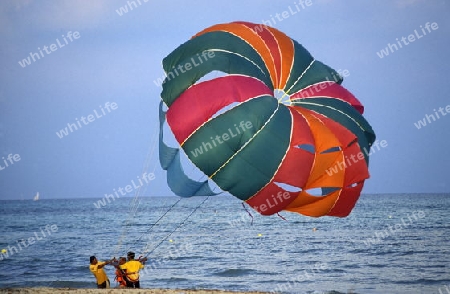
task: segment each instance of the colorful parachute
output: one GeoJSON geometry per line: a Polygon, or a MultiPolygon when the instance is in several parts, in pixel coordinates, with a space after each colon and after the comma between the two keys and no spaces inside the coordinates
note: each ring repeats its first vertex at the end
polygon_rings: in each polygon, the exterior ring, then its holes
{"type": "Polygon", "coordinates": [[[281,32],[271,27],[244,22],[214,25],[200,32],[169,54],[163,61],[163,67],[167,75],[162,87],[160,113],[160,164],[167,172],[168,184],[175,194],[185,197],[200,195],[215,195],[210,185],[212,181],[221,189],[242,200],[263,215],[270,215],[283,210],[316,217],[327,215],[341,217],[347,216],[353,208],[368,177],[368,157],[370,148],[376,137],[371,127],[362,115],[364,108],[352,94],[340,85],[343,79],[336,71],[313,58],[307,50],[281,32]],[[180,148],[184,151],[191,162],[209,178],[204,181],[195,181],[186,175],[180,162],[180,148]],[[166,121],[180,147],[170,147],[164,141],[164,131],[166,121]],[[206,79],[213,72],[222,72],[223,76],[206,79]],[[162,110],[165,103],[167,111],[162,110]]]}

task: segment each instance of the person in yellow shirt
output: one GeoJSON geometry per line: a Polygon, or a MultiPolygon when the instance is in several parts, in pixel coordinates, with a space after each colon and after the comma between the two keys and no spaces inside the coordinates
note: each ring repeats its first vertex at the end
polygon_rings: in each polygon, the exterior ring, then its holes
{"type": "Polygon", "coordinates": [[[103,268],[106,265],[111,263],[111,260],[103,262],[97,260],[95,256],[91,256],[90,259],[90,267],[89,265],[90,270],[93,274],[95,277],[97,281],[97,288],[110,288],[110,282],[103,268]]]}
{"type": "Polygon", "coordinates": [[[128,251],[127,256],[128,261],[124,264],[119,267],[126,272],[126,275],[128,279],[127,283],[127,287],[130,288],[140,288],[139,275],[139,271],[144,268],[144,265],[147,260],[147,258],[139,259],[140,260],[135,260],[135,253],[133,252],[129,252],[128,251]]]}

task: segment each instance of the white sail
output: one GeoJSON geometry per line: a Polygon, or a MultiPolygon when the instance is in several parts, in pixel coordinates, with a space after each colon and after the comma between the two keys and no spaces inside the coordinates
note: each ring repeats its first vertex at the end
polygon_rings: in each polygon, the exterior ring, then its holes
{"type": "Polygon", "coordinates": [[[33,199],[35,201],[39,200],[39,192],[37,192],[33,199]]]}

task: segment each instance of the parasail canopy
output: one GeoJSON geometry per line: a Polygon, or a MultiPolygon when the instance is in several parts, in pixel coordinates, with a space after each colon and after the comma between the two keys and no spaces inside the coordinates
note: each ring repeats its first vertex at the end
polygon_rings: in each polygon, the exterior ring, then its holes
{"type": "Polygon", "coordinates": [[[343,78],[333,69],[317,60],[301,45],[276,29],[243,21],[212,26],[198,33],[163,59],[163,67],[167,75],[162,86],[160,113],[160,164],[167,172],[168,185],[178,196],[214,195],[211,183],[245,202],[261,214],[270,215],[284,210],[315,217],[330,216],[344,217],[350,213],[359,197],[365,181],[369,176],[368,167],[370,148],[375,139],[374,131],[363,116],[364,108],[357,98],[341,85],[343,78]],[[203,181],[196,181],[187,176],[181,163],[183,154],[208,178],[203,181]],[[171,148],[165,141],[166,122],[179,145],[171,148]],[[216,71],[223,72],[222,76],[206,79],[208,75],[216,71]]]}

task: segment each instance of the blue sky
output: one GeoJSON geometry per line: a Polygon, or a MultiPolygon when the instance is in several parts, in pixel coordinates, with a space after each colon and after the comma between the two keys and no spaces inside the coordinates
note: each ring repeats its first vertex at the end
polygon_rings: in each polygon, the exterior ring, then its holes
{"type": "Polygon", "coordinates": [[[366,183],[363,193],[449,192],[448,171],[450,164],[449,141],[450,114],[444,109],[450,102],[447,92],[449,63],[448,52],[450,41],[449,2],[420,0],[352,1],[311,0],[310,5],[302,8],[298,1],[196,1],[190,4],[185,1],[135,1],[136,7],[124,0],[60,1],[7,0],[0,2],[0,64],[0,199],[30,199],[39,190],[43,198],[101,197],[127,185],[144,171],[156,174],[144,195],[173,195],[166,185],[166,176],[159,166],[157,151],[159,87],[152,82],[163,75],[161,60],[174,49],[199,31],[214,24],[240,20],[253,22],[272,21],[272,25],[305,46],[315,58],[337,69],[348,70],[349,74],[342,83],[365,105],[365,116],[376,131],[378,140],[386,140],[388,145],[371,155],[370,169],[371,177],[366,183]],[[414,33],[416,39],[380,58],[380,51],[414,33]],[[75,124],[83,118],[88,123],[60,138],[56,133],[70,124],[75,124]],[[437,24],[437,29],[423,33],[427,22],[437,24]],[[29,65],[21,66],[18,62],[30,57],[30,52],[35,54],[29,65]],[[290,8],[297,13],[288,12],[286,19],[277,20],[277,16],[290,8]],[[434,113],[436,121],[431,118],[418,128],[415,124],[434,113]],[[128,12],[120,14],[116,11],[128,5],[128,12]],[[49,53],[43,52],[39,60],[36,56],[46,46],[49,53]]]}

